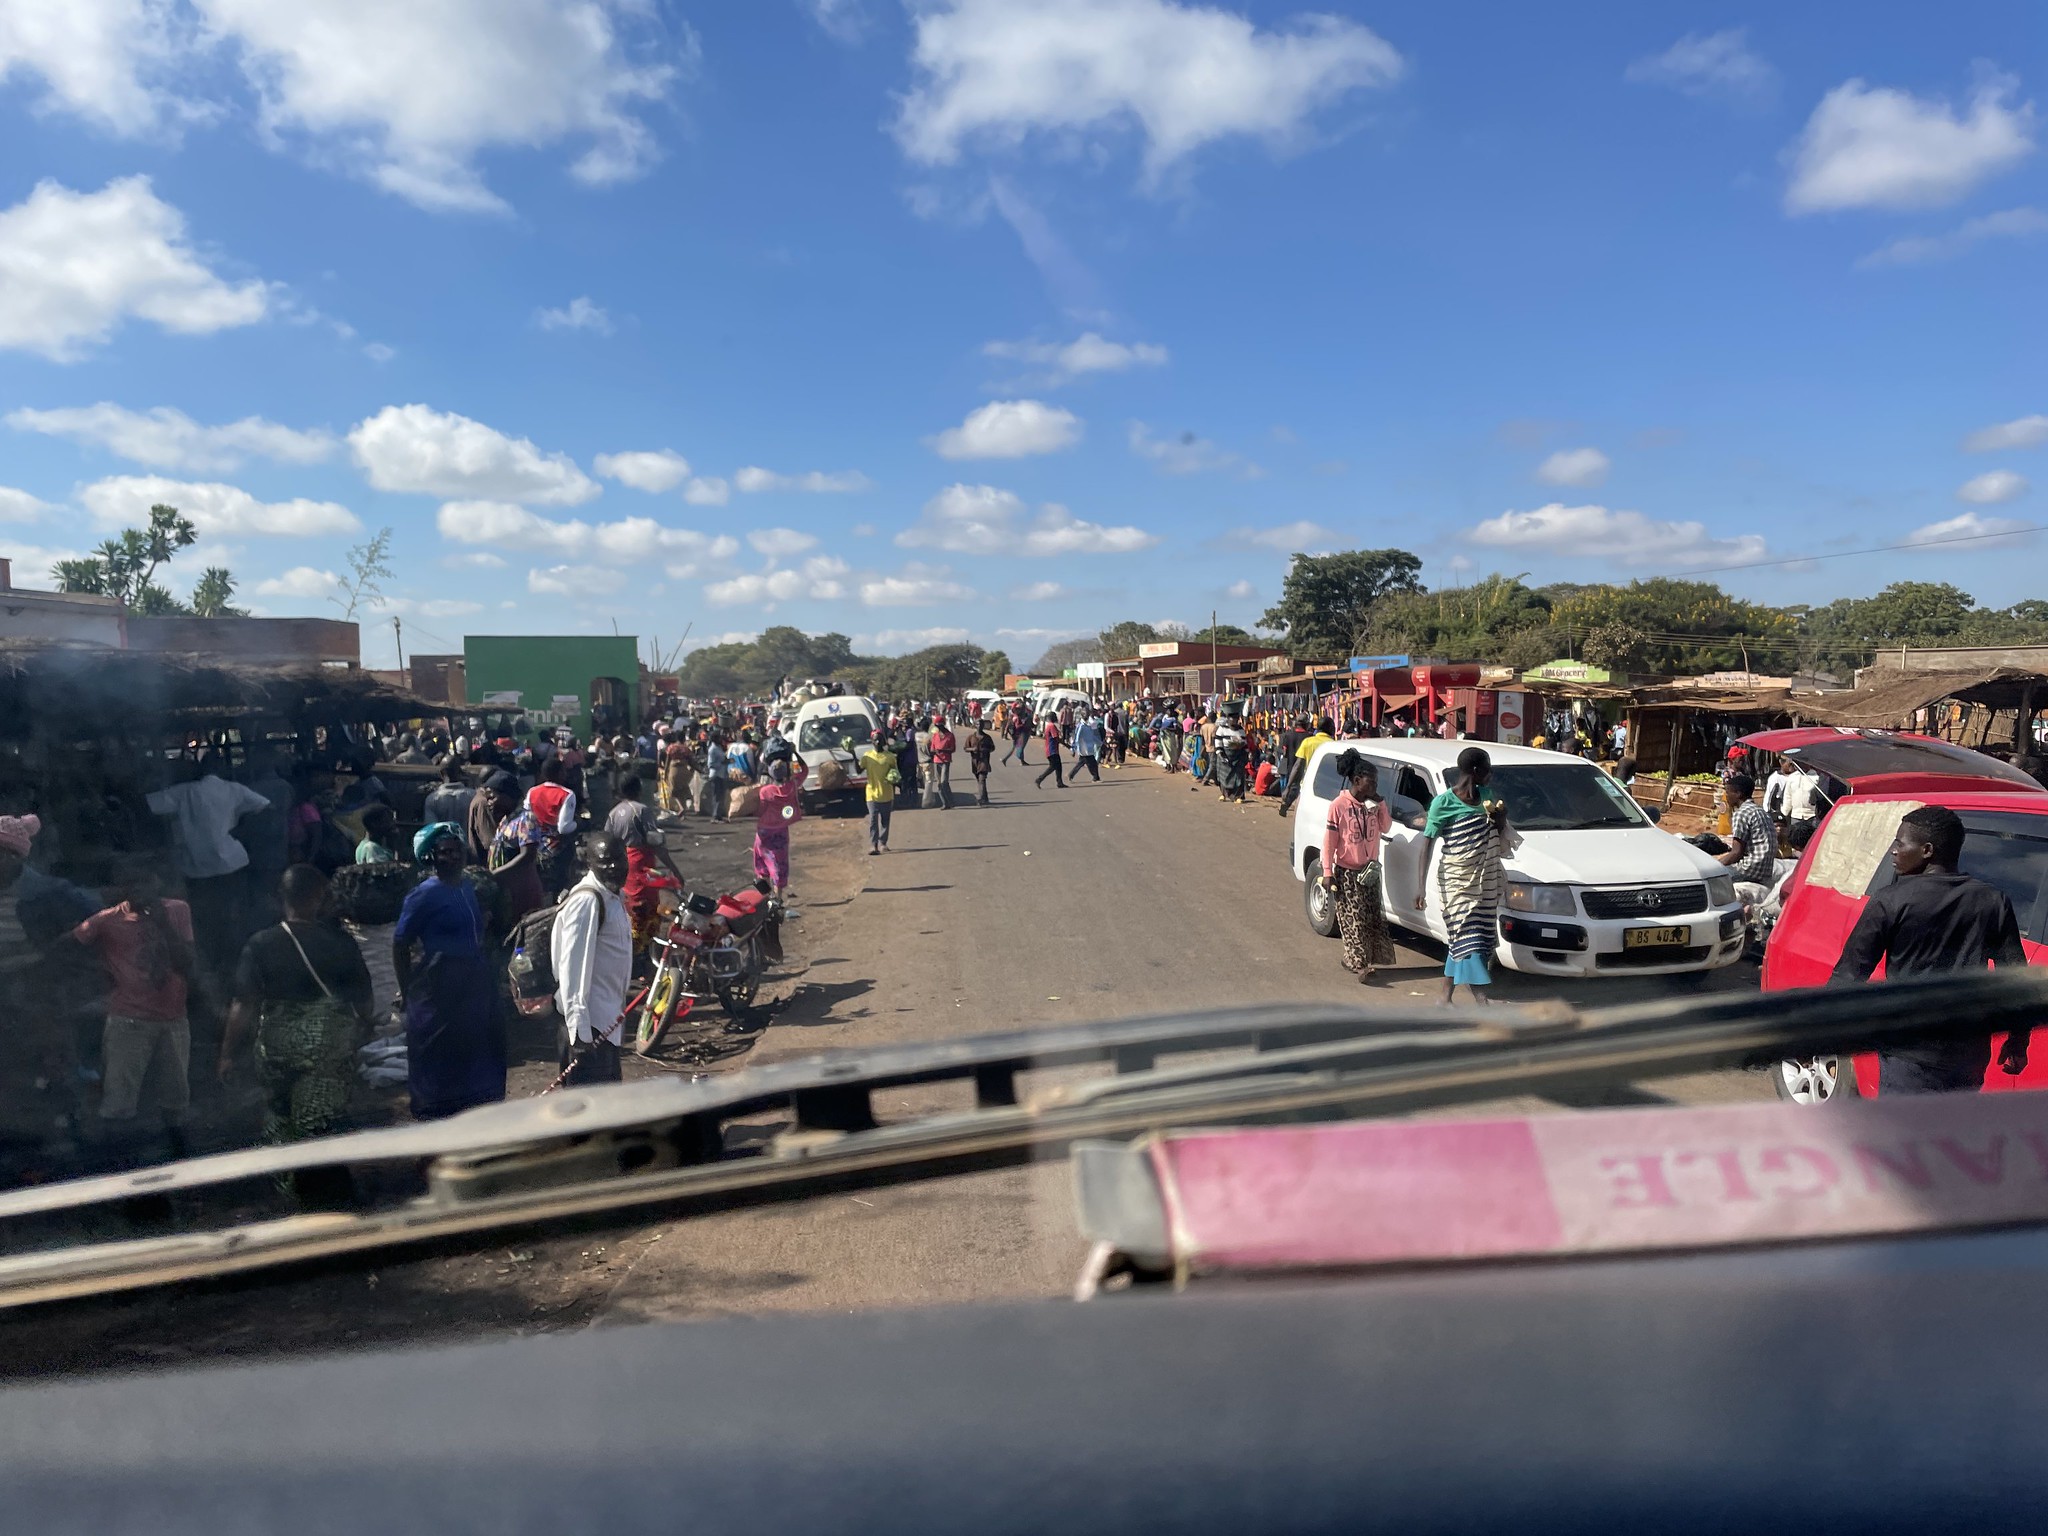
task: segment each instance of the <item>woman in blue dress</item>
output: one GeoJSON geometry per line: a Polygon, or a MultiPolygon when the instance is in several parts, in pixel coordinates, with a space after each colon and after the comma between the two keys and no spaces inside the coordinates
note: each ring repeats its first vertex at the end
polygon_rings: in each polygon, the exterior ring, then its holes
{"type": "Polygon", "coordinates": [[[464,875],[465,845],[462,829],[449,822],[425,826],[414,840],[414,858],[434,870],[406,898],[394,934],[394,964],[406,1020],[408,1072],[412,1114],[419,1121],[441,1118],[481,1104],[503,1101],[506,1094],[506,1045],[497,1014],[495,990],[484,942],[485,919],[475,891],[464,875]]]}

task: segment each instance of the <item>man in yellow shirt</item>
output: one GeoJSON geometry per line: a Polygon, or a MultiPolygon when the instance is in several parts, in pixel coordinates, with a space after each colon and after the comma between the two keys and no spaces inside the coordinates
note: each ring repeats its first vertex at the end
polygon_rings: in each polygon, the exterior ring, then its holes
{"type": "Polygon", "coordinates": [[[885,732],[872,743],[859,759],[858,767],[865,776],[870,856],[886,851],[893,803],[902,778],[897,759],[885,732]]]}
{"type": "Polygon", "coordinates": [[[1333,725],[1329,715],[1317,719],[1314,731],[1304,738],[1296,750],[1287,785],[1278,813],[1283,819],[1288,815],[1300,793],[1310,762],[1319,748],[1333,741],[1333,725]]]}

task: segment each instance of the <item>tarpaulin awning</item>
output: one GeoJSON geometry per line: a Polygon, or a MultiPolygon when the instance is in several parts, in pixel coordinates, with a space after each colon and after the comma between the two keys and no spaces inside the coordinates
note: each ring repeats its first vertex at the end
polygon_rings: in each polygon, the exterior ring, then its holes
{"type": "Polygon", "coordinates": [[[1852,727],[1897,728],[1908,725],[1918,710],[1950,698],[2000,709],[2016,709],[2028,685],[2039,687],[2041,704],[2048,707],[2048,676],[2021,668],[1998,667],[1940,673],[1893,673],[1877,684],[1846,692],[1802,697],[1795,707],[1798,713],[1822,724],[1852,727]]]}
{"type": "Polygon", "coordinates": [[[1407,690],[1393,690],[1375,691],[1373,695],[1383,707],[1400,708],[1411,706],[1419,702],[1423,695],[1411,689],[1407,690]]]}

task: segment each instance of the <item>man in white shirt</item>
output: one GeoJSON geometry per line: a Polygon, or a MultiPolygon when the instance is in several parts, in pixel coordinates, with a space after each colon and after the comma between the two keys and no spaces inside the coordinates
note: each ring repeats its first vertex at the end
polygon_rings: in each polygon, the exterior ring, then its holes
{"type": "Polygon", "coordinates": [[[217,974],[224,976],[231,970],[246,938],[244,914],[249,904],[245,872],[251,862],[248,848],[233,836],[233,828],[246,816],[271,809],[271,802],[255,789],[221,778],[222,759],[210,751],[201,758],[195,778],[148,794],[147,805],[155,815],[173,818],[176,868],[186,882],[186,897],[195,927],[195,947],[217,974]]]}
{"type": "Polygon", "coordinates": [[[1823,809],[1823,798],[1819,777],[1790,757],[1780,757],[1777,770],[1768,777],[1764,802],[1782,836],[1790,840],[1792,828],[1803,823],[1808,834],[1813,830],[1823,809]]]}
{"type": "Polygon", "coordinates": [[[551,934],[551,959],[557,983],[556,1004],[565,1024],[561,1058],[566,1086],[621,1080],[622,1013],[630,985],[632,962],[632,924],[620,894],[629,874],[625,843],[608,833],[597,833],[584,844],[589,873],[564,896],[551,934]]]}

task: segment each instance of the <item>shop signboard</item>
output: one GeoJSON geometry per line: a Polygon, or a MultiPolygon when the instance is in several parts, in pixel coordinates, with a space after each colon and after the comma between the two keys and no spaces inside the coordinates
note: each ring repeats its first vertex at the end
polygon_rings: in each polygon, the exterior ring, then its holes
{"type": "Polygon", "coordinates": [[[1542,681],[1608,683],[1612,680],[1610,671],[1589,664],[1568,659],[1560,659],[1524,672],[1524,679],[1542,681]]]}
{"type": "Polygon", "coordinates": [[[1106,680],[1106,662],[1081,662],[1072,671],[1077,680],[1100,681],[1106,680]]]}
{"type": "Polygon", "coordinates": [[[1384,668],[1407,667],[1411,665],[1411,658],[1408,654],[1377,656],[1353,656],[1348,659],[1348,670],[1354,674],[1368,672],[1384,668]]]}
{"type": "Polygon", "coordinates": [[[1495,741],[1508,745],[1526,745],[1530,734],[1528,715],[1528,694],[1517,690],[1500,690],[1496,696],[1495,741]]]}
{"type": "Polygon", "coordinates": [[[1168,641],[1141,644],[1138,649],[1138,654],[1141,659],[1158,658],[1170,658],[1178,655],[1180,648],[1180,642],[1168,641]]]}

